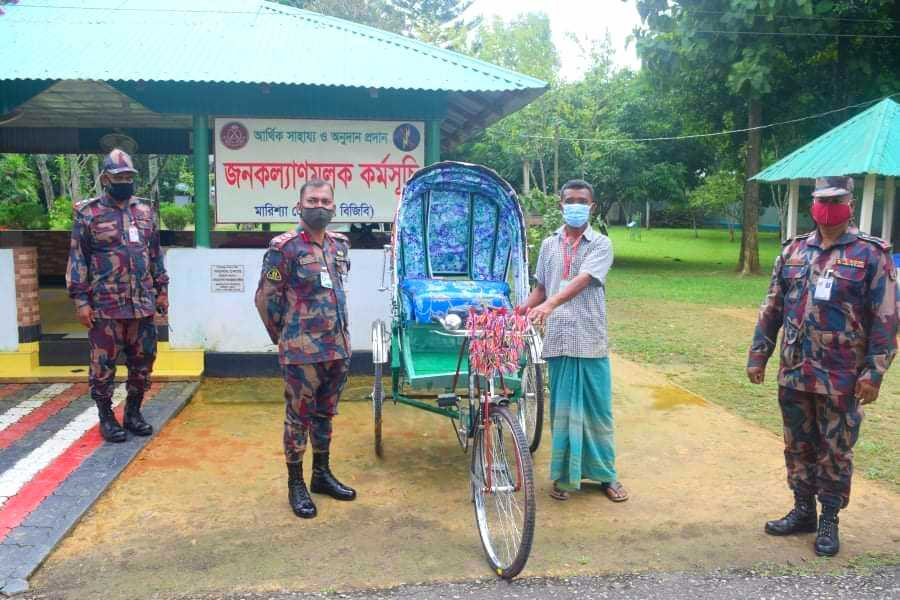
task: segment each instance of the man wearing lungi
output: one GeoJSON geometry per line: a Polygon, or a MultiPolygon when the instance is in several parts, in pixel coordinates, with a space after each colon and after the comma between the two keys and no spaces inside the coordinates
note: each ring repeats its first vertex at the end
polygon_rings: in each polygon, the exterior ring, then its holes
{"type": "Polygon", "coordinates": [[[523,308],[535,324],[546,324],[543,355],[549,364],[552,438],[551,477],[554,483],[550,495],[557,500],[567,500],[571,491],[580,489],[582,480],[599,482],[610,501],[621,502],[628,499],[628,493],[617,479],[615,453],[605,296],[605,280],[613,262],[613,249],[609,238],[590,227],[589,218],[594,205],[593,187],[584,180],[571,180],[562,187],[560,205],[565,225],[543,241],[536,269],[536,283],[523,308]]]}

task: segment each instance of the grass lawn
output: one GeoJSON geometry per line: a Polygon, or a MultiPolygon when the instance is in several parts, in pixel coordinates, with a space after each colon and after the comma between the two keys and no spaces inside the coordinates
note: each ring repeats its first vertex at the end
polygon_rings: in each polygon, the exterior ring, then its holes
{"type": "MultiPolygon", "coordinates": [[[[741,277],[734,272],[741,241],[729,242],[727,231],[701,230],[697,239],[691,230],[644,230],[641,240],[630,240],[624,227],[610,230],[616,257],[608,282],[609,324],[612,348],[616,353],[667,372],[673,381],[781,435],[781,424],[777,401],[777,355],[770,361],[764,386],[749,385],[745,375],[746,355],[756,321],[756,311],[766,292],[772,263],[780,247],[776,234],[760,233],[760,261],[764,275],[741,277]]],[[[855,454],[857,475],[884,481],[900,493],[900,382],[895,369],[885,379],[878,402],[868,406],[855,454]]]]}

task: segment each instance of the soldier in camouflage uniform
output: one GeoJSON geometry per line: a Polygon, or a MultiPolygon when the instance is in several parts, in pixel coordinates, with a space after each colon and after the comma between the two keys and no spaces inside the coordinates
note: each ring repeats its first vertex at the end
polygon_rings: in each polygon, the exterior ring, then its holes
{"type": "Polygon", "coordinates": [[[779,400],[783,419],[787,478],[795,497],[795,506],[784,518],[766,523],[765,531],[773,536],[817,531],[814,549],[819,556],[834,556],[839,550],[838,511],[848,505],[852,472],[852,452],[863,417],[862,405],[875,401],[885,373],[896,352],[897,317],[896,276],[888,243],[851,227],[853,179],[849,177],[833,177],[816,180],[812,215],[818,229],[788,241],[776,261],[768,294],[761,307],[749,355],[747,372],[751,383],[763,383],[766,362],[773,352],[778,329],[783,329],[780,353],[779,400]],[[815,495],[823,507],[817,526],[815,495]]]}
{"type": "Polygon", "coordinates": [[[310,490],[344,501],[354,500],[357,492],[336,479],[330,471],[329,454],[333,417],[337,412],[337,404],[349,373],[350,348],[345,288],[349,267],[349,242],[345,236],[326,230],[334,214],[333,187],[323,180],[310,180],[300,190],[301,223],[297,229],[278,236],[272,240],[263,261],[261,276],[255,299],[257,308],[272,342],[278,345],[280,362],[285,383],[286,415],[283,440],[288,473],[289,502],[295,514],[303,519],[316,516],[316,507],[309,495],[302,475],[302,459],[309,436],[313,450],[313,471],[310,490]]]}
{"type": "Polygon", "coordinates": [[[73,224],[66,279],[69,293],[74,302],[79,321],[88,328],[91,353],[89,379],[92,396],[98,407],[101,434],[108,442],[124,442],[127,430],[139,436],[149,436],[154,429],[144,419],[140,410],[156,354],[157,339],[154,315],[156,311],[163,313],[168,309],[167,289],[168,281],[160,249],[159,230],[154,210],[146,200],[133,196],[135,170],[131,159],[123,150],[115,149],[104,159],[100,179],[104,192],[101,196],[80,202],[74,207],[73,224]],[[124,428],[118,423],[111,406],[117,359],[121,351],[125,352],[128,372],[124,428]]]}

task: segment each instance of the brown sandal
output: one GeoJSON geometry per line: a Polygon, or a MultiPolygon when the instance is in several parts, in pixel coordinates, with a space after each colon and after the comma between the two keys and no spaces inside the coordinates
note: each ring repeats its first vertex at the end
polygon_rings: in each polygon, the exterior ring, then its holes
{"type": "Polygon", "coordinates": [[[553,498],[560,501],[565,501],[569,499],[569,492],[560,489],[557,485],[555,481],[549,494],[553,498]]]}
{"type": "Polygon", "coordinates": [[[606,496],[613,502],[623,502],[628,500],[629,496],[628,492],[620,482],[615,481],[613,482],[605,482],[602,484],[602,488],[606,496]]]}

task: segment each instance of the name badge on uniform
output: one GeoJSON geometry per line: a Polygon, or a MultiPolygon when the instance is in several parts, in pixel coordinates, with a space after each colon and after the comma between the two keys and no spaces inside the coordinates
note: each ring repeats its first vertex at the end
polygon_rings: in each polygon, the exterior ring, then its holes
{"type": "Polygon", "coordinates": [[[323,269],[320,274],[320,281],[323,288],[333,289],[333,283],[329,273],[326,268],[323,267],[323,269]]]}
{"type": "Polygon", "coordinates": [[[814,299],[827,301],[831,299],[832,291],[834,280],[832,273],[832,270],[828,270],[825,275],[819,278],[814,293],[814,299]]]}
{"type": "Polygon", "coordinates": [[[560,282],[558,291],[561,292],[566,289],[571,282],[573,280],[569,279],[562,279],[560,282]]]}
{"type": "Polygon", "coordinates": [[[134,243],[140,242],[140,237],[139,232],[137,226],[131,225],[128,229],[128,234],[129,242],[134,243]]]}

